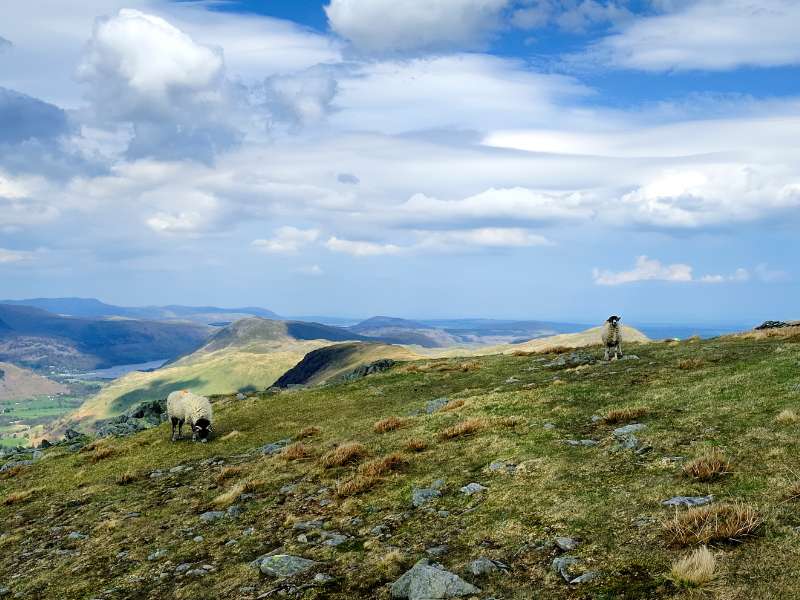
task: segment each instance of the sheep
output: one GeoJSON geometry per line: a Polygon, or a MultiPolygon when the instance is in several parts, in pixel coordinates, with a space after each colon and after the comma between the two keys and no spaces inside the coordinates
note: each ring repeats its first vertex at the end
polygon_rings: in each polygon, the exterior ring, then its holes
{"type": "Polygon", "coordinates": [[[206,397],[196,395],[186,390],[171,392],[167,399],[167,414],[172,426],[172,442],[182,438],[181,430],[185,421],[192,428],[192,441],[207,442],[213,429],[213,412],[211,404],[206,397]]]}
{"type": "Polygon", "coordinates": [[[623,357],[621,346],[622,337],[619,322],[621,319],[619,316],[613,315],[606,320],[601,332],[601,337],[605,352],[604,359],[607,361],[623,357]],[[613,350],[613,358],[610,360],[610,354],[613,350]]]}

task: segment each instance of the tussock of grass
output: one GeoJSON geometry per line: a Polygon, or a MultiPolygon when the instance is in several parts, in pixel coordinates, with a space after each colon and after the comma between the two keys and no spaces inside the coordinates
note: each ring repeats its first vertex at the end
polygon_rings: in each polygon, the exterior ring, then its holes
{"type": "Polygon", "coordinates": [[[404,371],[410,373],[423,373],[434,372],[438,373],[457,372],[471,372],[479,370],[481,367],[478,361],[453,362],[447,360],[443,361],[437,361],[419,364],[410,364],[405,367],[404,371]]]}
{"type": "Polygon", "coordinates": [[[671,567],[670,578],[676,585],[684,587],[701,587],[711,582],[716,577],[716,559],[713,554],[706,546],[702,546],[674,562],[671,567]]]}
{"type": "Polygon", "coordinates": [[[784,496],[787,501],[800,501],[800,481],[795,481],[787,487],[784,493],[784,496]]]}
{"type": "Polygon", "coordinates": [[[417,438],[412,438],[407,441],[405,445],[405,449],[414,452],[421,452],[427,449],[428,443],[424,440],[417,438]]]}
{"type": "Polygon", "coordinates": [[[375,433],[384,433],[396,430],[402,427],[406,424],[407,420],[394,416],[388,417],[378,421],[374,424],[373,429],[375,433]]]}
{"type": "Polygon", "coordinates": [[[221,437],[221,441],[226,441],[239,437],[241,434],[241,432],[237,430],[233,430],[221,437]]]}
{"type": "Polygon", "coordinates": [[[442,440],[448,440],[467,436],[487,427],[488,423],[487,419],[483,418],[471,418],[447,428],[440,432],[439,437],[442,440]]]}
{"type": "Polygon", "coordinates": [[[95,464],[103,460],[112,456],[116,452],[113,448],[106,446],[96,448],[92,453],[88,454],[88,459],[91,463],[95,464]]]}
{"type": "Polygon", "coordinates": [[[300,431],[296,437],[296,439],[304,439],[318,435],[323,430],[317,426],[309,426],[300,431]]]}
{"type": "Polygon", "coordinates": [[[794,424],[800,421],[800,416],[792,409],[785,409],[780,412],[775,418],[776,422],[780,424],[794,424]]]}
{"type": "Polygon", "coordinates": [[[100,531],[112,531],[119,528],[123,523],[122,519],[112,518],[101,521],[95,526],[95,530],[100,531]]]}
{"type": "Polygon", "coordinates": [[[640,406],[630,407],[608,410],[603,417],[603,422],[609,424],[617,424],[626,423],[640,418],[648,414],[649,410],[647,407],[640,406]]]}
{"type": "Polygon", "coordinates": [[[399,549],[392,549],[381,558],[378,565],[380,571],[385,578],[392,578],[400,574],[403,570],[405,566],[406,557],[399,549]]]}
{"type": "Polygon", "coordinates": [[[0,480],[11,479],[15,477],[25,470],[27,468],[23,466],[13,466],[0,473],[0,480]]]}
{"type": "Polygon", "coordinates": [[[367,455],[367,450],[365,446],[358,442],[346,442],[323,455],[320,459],[320,464],[325,468],[330,468],[343,466],[352,463],[357,462],[367,455]]]}
{"type": "Polygon", "coordinates": [[[372,475],[366,475],[358,474],[353,477],[337,485],[336,491],[336,495],[340,497],[347,497],[357,495],[365,492],[371,489],[381,481],[380,477],[372,475]]]}
{"type": "Polygon", "coordinates": [[[684,370],[690,370],[699,369],[705,366],[707,362],[703,359],[694,357],[690,358],[683,359],[678,362],[678,368],[684,370]]]}
{"type": "Polygon", "coordinates": [[[135,471],[131,470],[127,470],[118,476],[115,481],[116,484],[121,486],[130,484],[140,479],[141,475],[135,471]]]}
{"type": "Polygon", "coordinates": [[[674,517],[664,523],[665,532],[671,543],[680,545],[701,544],[707,544],[713,542],[740,542],[759,533],[764,521],[755,509],[745,504],[737,503],[704,506],[676,512],[674,517]]]}
{"type": "Polygon", "coordinates": [[[695,459],[684,465],[683,471],[687,476],[700,481],[712,481],[722,477],[731,472],[731,465],[721,450],[714,448],[703,455],[695,459]]]}
{"type": "Polygon", "coordinates": [[[358,474],[368,477],[374,477],[381,476],[400,469],[407,465],[409,461],[407,457],[401,453],[397,452],[370,461],[361,465],[358,470],[358,474]]]}
{"type": "Polygon", "coordinates": [[[221,484],[227,480],[237,478],[241,476],[245,471],[244,467],[235,465],[224,467],[218,474],[216,478],[216,483],[221,484]]]}
{"type": "Polygon", "coordinates": [[[282,460],[289,461],[301,460],[310,458],[313,454],[313,452],[311,448],[301,442],[296,442],[287,446],[280,452],[279,456],[282,460]]]}
{"type": "Polygon", "coordinates": [[[452,400],[448,402],[445,406],[441,408],[441,412],[453,411],[464,406],[465,402],[463,399],[455,399],[457,400],[452,400]]]}
{"type": "Polygon", "coordinates": [[[499,426],[513,428],[522,425],[526,425],[527,421],[524,417],[513,415],[510,416],[498,417],[493,420],[493,423],[499,426]]]}
{"type": "Polygon", "coordinates": [[[218,508],[226,508],[232,505],[245,491],[245,484],[241,482],[235,485],[229,490],[214,498],[211,502],[212,505],[218,508]]]}
{"type": "Polygon", "coordinates": [[[23,503],[27,501],[35,494],[42,490],[42,488],[34,488],[10,493],[3,500],[3,504],[9,506],[23,503]]]}

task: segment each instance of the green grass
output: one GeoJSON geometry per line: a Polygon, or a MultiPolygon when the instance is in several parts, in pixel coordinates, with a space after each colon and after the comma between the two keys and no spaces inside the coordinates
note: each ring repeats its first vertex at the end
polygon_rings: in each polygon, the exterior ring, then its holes
{"type": "Polygon", "coordinates": [[[0,401],[0,446],[10,447],[19,445],[26,446],[30,443],[28,436],[13,438],[8,436],[18,430],[20,426],[10,424],[22,421],[23,426],[36,427],[56,419],[77,408],[83,402],[84,398],[71,396],[39,396],[26,400],[0,401]]]}
{"type": "Polygon", "coordinates": [[[279,585],[247,567],[249,560],[276,548],[323,562],[321,570],[337,578],[332,587],[302,589],[304,598],[389,598],[385,586],[423,555],[425,548],[447,542],[451,552],[441,559],[446,567],[468,579],[467,564],[482,555],[509,563],[512,573],[473,581],[484,590],[480,597],[525,598],[788,598],[800,596],[800,515],[797,504],[785,500],[785,490],[799,478],[800,425],[776,421],[777,414],[800,403],[799,343],[793,337],[758,339],[731,338],[675,344],[656,343],[626,348],[642,358],[553,373],[534,357],[488,356],[477,358],[475,370],[457,369],[464,359],[452,359],[453,370],[398,367],[353,383],[244,400],[217,399],[217,438],[209,444],[170,443],[166,425],[126,439],[104,442],[111,455],[93,462],[88,453],[70,454],[58,448],[30,469],[0,483],[0,580],[23,597],[85,599],[113,589],[113,598],[256,598],[279,585]],[[693,548],[669,545],[661,523],[674,514],[659,503],[670,496],[710,494],[719,501],[740,502],[755,507],[767,522],[757,537],[717,547],[718,573],[711,591],[677,587],[669,578],[672,563],[693,548]],[[366,445],[371,460],[402,450],[412,437],[427,441],[427,450],[407,456],[410,464],[370,482],[357,494],[320,507],[317,492],[356,478],[359,463],[324,470],[316,459],[339,442],[356,441],[366,445]],[[593,583],[570,587],[551,572],[552,549],[536,550],[557,535],[579,538],[581,566],[602,573],[593,583]],[[643,454],[615,449],[611,426],[590,418],[624,407],[647,407],[639,440],[653,449],[643,454]],[[255,495],[238,519],[201,525],[196,515],[213,508],[214,499],[243,481],[250,481],[255,495]],[[708,484],[685,477],[679,457],[694,458],[714,447],[724,450],[733,472],[708,484]],[[353,535],[353,541],[336,549],[316,543],[301,544],[287,523],[324,517],[328,528],[353,535]],[[260,445],[297,434],[311,425],[322,430],[303,440],[313,457],[290,461],[249,452],[260,445]],[[373,423],[390,415],[407,416],[441,395],[466,401],[457,410],[410,417],[402,429],[375,434],[373,423]],[[450,511],[447,517],[409,508],[411,490],[441,477],[448,483],[435,508],[450,511]],[[441,442],[439,432],[471,417],[485,420],[485,426],[469,435],[441,442]],[[175,566],[183,562],[213,565],[216,570],[200,580],[172,578],[175,566]],[[498,458],[518,463],[517,475],[488,473],[486,466],[498,458]],[[243,469],[229,478],[217,480],[223,466],[202,463],[213,456],[243,469]],[[182,464],[194,467],[189,473],[150,479],[148,473],[182,464]],[[464,497],[457,489],[473,480],[489,487],[481,497],[464,497]],[[393,537],[378,541],[368,531],[389,521],[393,537]],[[1,504],[4,497],[36,488],[42,489],[11,506],[1,504]],[[598,439],[597,447],[571,447],[564,439],[598,439]],[[298,485],[297,493],[283,500],[276,491],[290,482],[298,485]],[[703,358],[697,369],[680,368],[686,358],[703,358]],[[87,541],[67,541],[70,530],[89,534],[87,541]],[[147,555],[163,547],[168,557],[148,562],[147,555]],[[115,483],[126,472],[131,480],[115,483]]]}

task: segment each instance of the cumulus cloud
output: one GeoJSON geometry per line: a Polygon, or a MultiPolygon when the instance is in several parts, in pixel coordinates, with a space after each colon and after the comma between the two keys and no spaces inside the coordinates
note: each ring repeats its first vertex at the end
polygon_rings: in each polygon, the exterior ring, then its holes
{"type": "Polygon", "coordinates": [[[6,264],[17,263],[31,260],[33,257],[33,253],[25,251],[16,251],[3,248],[0,248],[0,265],[6,264]]]}
{"type": "Polygon", "coordinates": [[[274,237],[270,239],[260,239],[252,241],[252,245],[262,251],[270,253],[295,253],[303,247],[316,241],[319,236],[319,230],[315,229],[301,229],[290,226],[285,226],[278,229],[274,237]]]}
{"type": "Polygon", "coordinates": [[[620,31],[607,37],[577,59],[597,61],[616,67],[646,71],[729,70],[744,66],[773,67],[800,64],[800,46],[794,25],[800,18],[800,4],[792,0],[698,0],[670,4],[662,7],[671,11],[664,14],[640,17],[625,24],[620,31]]]}
{"type": "Polygon", "coordinates": [[[681,263],[669,264],[663,264],[658,260],[649,258],[645,256],[638,256],[634,268],[630,270],[617,272],[608,270],[593,269],[593,280],[597,285],[612,286],[645,281],[660,281],[685,283],[690,282],[708,283],[712,284],[728,282],[744,282],[750,280],[750,273],[745,269],[739,268],[731,276],[715,275],[705,275],[695,278],[693,266],[681,263]]]}
{"type": "Polygon", "coordinates": [[[481,46],[491,34],[499,28],[501,12],[510,4],[510,0],[407,0],[400,2],[393,0],[332,0],[325,8],[331,29],[363,50],[383,52],[400,52],[414,50],[430,50],[481,46]]]}
{"type": "Polygon", "coordinates": [[[610,23],[616,24],[631,18],[632,14],[623,2],[612,0],[524,0],[511,14],[511,24],[523,29],[536,29],[553,24],[566,31],[575,33],[584,31],[594,26],[610,23]]]}
{"type": "Polygon", "coordinates": [[[333,235],[325,244],[328,249],[334,252],[343,253],[358,257],[364,257],[386,255],[394,255],[402,253],[405,249],[399,246],[392,244],[384,244],[375,242],[341,239],[333,235]]]}
{"type": "Polygon", "coordinates": [[[265,101],[275,119],[286,121],[296,126],[307,126],[317,124],[325,118],[330,110],[330,106],[337,91],[337,82],[330,70],[319,66],[298,73],[277,75],[267,78],[264,88],[265,92],[265,101]]]}

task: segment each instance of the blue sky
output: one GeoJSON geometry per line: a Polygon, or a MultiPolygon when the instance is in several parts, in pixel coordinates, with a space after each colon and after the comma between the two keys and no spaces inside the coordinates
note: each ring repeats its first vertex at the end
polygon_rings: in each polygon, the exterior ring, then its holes
{"type": "Polygon", "coordinates": [[[56,0],[33,0],[0,8],[0,297],[88,295],[121,304],[177,303],[265,306],[284,314],[360,316],[545,318],[587,322],[618,312],[631,321],[745,324],[768,318],[798,318],[797,230],[800,199],[800,45],[792,24],[800,21],[800,4],[787,0],[415,0],[238,1],[88,0],[75,7],[56,0]]]}

